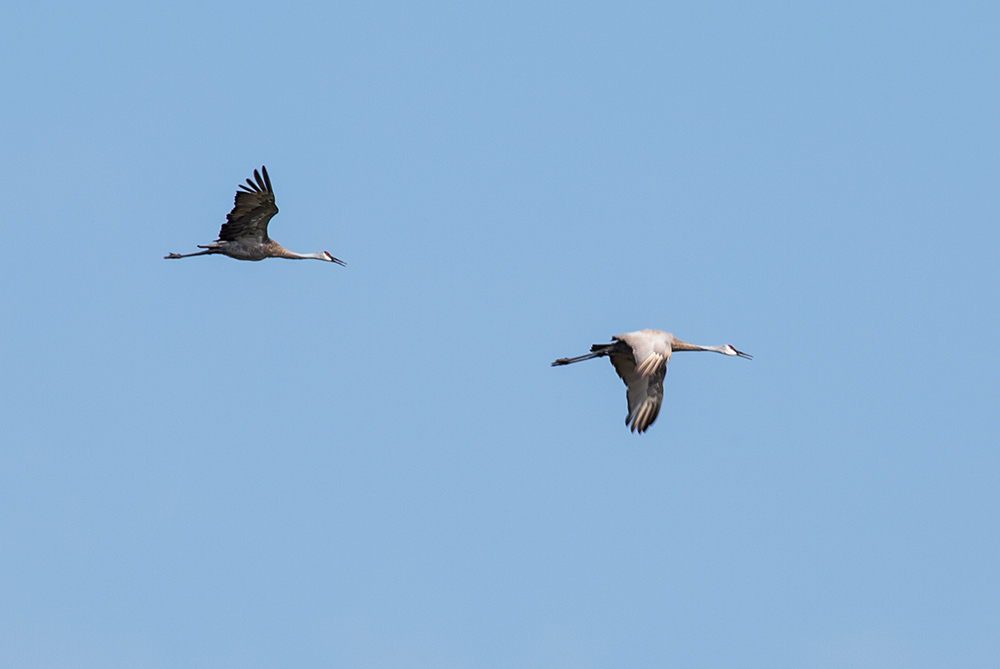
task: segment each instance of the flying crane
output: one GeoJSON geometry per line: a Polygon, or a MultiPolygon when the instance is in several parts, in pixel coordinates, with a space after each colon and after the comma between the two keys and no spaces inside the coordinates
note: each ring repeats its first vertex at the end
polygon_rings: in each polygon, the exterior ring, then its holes
{"type": "Polygon", "coordinates": [[[268,237],[267,231],[268,223],[279,210],[274,203],[274,195],[267,169],[262,166],[261,170],[263,177],[255,168],[254,175],[256,183],[247,178],[247,185],[239,185],[233,209],[227,216],[227,222],[221,226],[218,239],[210,244],[197,246],[206,250],[189,254],[169,253],[164,259],[176,259],[203,255],[222,254],[239,260],[258,261],[272,257],[291,259],[313,259],[336,263],[342,266],[347,264],[325,251],[303,254],[292,252],[268,237]]]}
{"type": "Polygon", "coordinates": [[[627,387],[628,414],[625,421],[632,432],[644,433],[657,418],[663,399],[663,381],[668,363],[673,352],[680,351],[712,351],[726,355],[752,359],[752,355],[739,351],[730,345],[716,346],[702,346],[688,343],[675,338],[671,333],[652,329],[646,329],[612,337],[613,343],[592,345],[590,354],[569,358],[561,358],[554,361],[551,366],[560,366],[608,355],[617,373],[627,387]]]}

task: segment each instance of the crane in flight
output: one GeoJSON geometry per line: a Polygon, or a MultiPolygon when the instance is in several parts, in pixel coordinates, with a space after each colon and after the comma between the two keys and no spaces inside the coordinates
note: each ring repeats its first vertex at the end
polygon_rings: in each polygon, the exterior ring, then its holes
{"type": "Polygon", "coordinates": [[[631,426],[629,431],[643,433],[657,418],[663,399],[663,382],[670,357],[675,351],[712,351],[726,355],[752,359],[752,355],[739,351],[730,345],[714,346],[702,346],[688,343],[675,338],[671,333],[652,329],[638,331],[614,336],[611,343],[593,345],[589,354],[571,358],[561,358],[554,361],[551,366],[559,366],[599,357],[608,356],[617,373],[627,387],[628,414],[624,423],[631,426]]]}
{"type": "Polygon", "coordinates": [[[274,195],[267,170],[262,166],[261,170],[263,177],[255,168],[254,175],[256,183],[247,178],[247,185],[239,185],[233,209],[227,216],[227,222],[221,226],[218,239],[210,244],[197,246],[206,250],[189,254],[169,253],[164,259],[176,259],[203,255],[222,254],[239,260],[258,261],[271,257],[291,259],[313,259],[336,263],[342,266],[347,264],[325,251],[303,254],[291,252],[267,236],[268,223],[279,210],[274,203],[274,195]]]}

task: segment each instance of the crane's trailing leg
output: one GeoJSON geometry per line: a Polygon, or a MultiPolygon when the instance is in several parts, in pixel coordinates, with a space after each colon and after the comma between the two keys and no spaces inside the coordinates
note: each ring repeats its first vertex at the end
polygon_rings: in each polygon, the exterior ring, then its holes
{"type": "Polygon", "coordinates": [[[605,356],[612,352],[618,344],[613,342],[612,344],[596,344],[591,347],[591,353],[573,358],[564,358],[558,359],[551,363],[551,366],[557,366],[570,364],[582,361],[605,356]]]}
{"type": "Polygon", "coordinates": [[[211,250],[207,250],[205,251],[188,254],[184,254],[170,253],[166,256],[164,256],[164,259],[176,259],[197,256],[205,255],[215,253],[215,251],[211,250]]]}

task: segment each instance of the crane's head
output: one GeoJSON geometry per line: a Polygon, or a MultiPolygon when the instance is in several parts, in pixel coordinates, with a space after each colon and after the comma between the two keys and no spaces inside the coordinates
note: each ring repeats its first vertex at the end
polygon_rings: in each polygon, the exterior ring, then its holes
{"type": "Polygon", "coordinates": [[[329,262],[333,262],[346,267],[346,263],[334,257],[327,251],[323,251],[320,255],[321,255],[321,259],[329,262]]]}
{"type": "Polygon", "coordinates": [[[733,356],[737,356],[743,358],[752,360],[752,355],[743,352],[736,349],[731,345],[726,345],[723,349],[723,353],[727,355],[733,356]]]}

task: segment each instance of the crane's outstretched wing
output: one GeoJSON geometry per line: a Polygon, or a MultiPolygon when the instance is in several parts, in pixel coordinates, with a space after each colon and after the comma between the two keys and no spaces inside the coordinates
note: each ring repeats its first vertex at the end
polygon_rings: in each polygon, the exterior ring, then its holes
{"type": "Polygon", "coordinates": [[[254,173],[255,183],[249,179],[246,180],[249,187],[241,184],[235,196],[234,208],[227,216],[227,222],[220,227],[219,240],[232,241],[249,238],[262,242],[268,239],[267,228],[269,221],[279,211],[274,202],[274,195],[266,168],[262,166],[263,179],[255,168],[254,173]]]}
{"type": "Polygon", "coordinates": [[[658,336],[649,336],[642,333],[630,333],[612,338],[624,345],[610,355],[611,361],[627,388],[628,415],[625,420],[631,431],[642,433],[657,419],[662,404],[663,394],[663,382],[671,350],[665,340],[658,336]]]}
{"type": "Polygon", "coordinates": [[[656,420],[662,404],[663,394],[663,381],[666,371],[666,365],[657,368],[652,375],[643,375],[638,372],[633,355],[629,352],[612,353],[609,357],[617,372],[627,387],[628,414],[625,420],[626,425],[630,424],[630,431],[642,433],[656,420]]]}
{"type": "Polygon", "coordinates": [[[631,423],[630,430],[641,434],[651,426],[658,416],[663,401],[663,375],[651,377],[642,377],[628,387],[627,396],[630,414],[626,417],[626,424],[631,423]]]}

